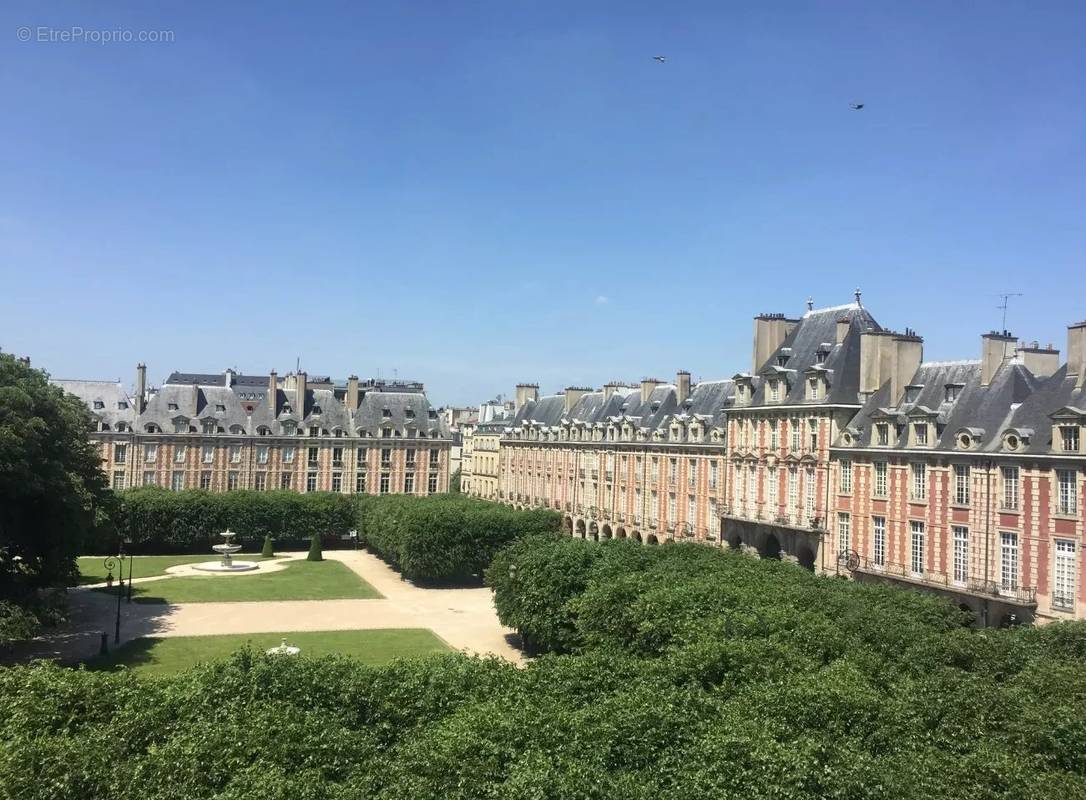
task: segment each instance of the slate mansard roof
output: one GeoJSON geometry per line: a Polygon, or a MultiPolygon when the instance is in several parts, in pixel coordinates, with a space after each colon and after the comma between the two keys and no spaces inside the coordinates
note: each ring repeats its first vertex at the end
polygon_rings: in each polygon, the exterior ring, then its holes
{"type": "Polygon", "coordinates": [[[767,405],[766,390],[767,378],[777,373],[787,379],[788,391],[781,401],[768,404],[773,406],[805,404],[805,375],[812,369],[825,373],[828,384],[827,394],[818,404],[859,405],[860,341],[862,332],[884,330],[874,318],[859,302],[846,305],[807,311],[764,364],[759,365],[758,374],[751,377],[754,390],[750,407],[767,405]],[[842,341],[838,343],[838,321],[847,321],[849,328],[842,341]],[[778,360],[784,360],[783,366],[778,366],[778,360]]]}
{"type": "Polygon", "coordinates": [[[648,433],[658,430],[666,430],[673,420],[684,422],[699,420],[706,431],[723,425],[724,409],[733,399],[734,385],[731,380],[701,381],[691,388],[690,395],[681,405],[678,401],[678,387],[673,384],[657,384],[649,393],[647,400],[642,403],[640,387],[617,386],[609,397],[604,391],[589,391],[578,398],[567,413],[564,394],[547,395],[528,402],[510,419],[504,420],[506,430],[534,427],[553,429],[569,424],[591,427],[631,423],[636,430],[648,433]]]}
{"type": "Polygon", "coordinates": [[[136,412],[134,403],[119,381],[70,380],[52,380],[51,383],[76,396],[88,407],[97,419],[100,427],[105,426],[111,431],[132,430],[136,423],[136,412]]]}
{"type": "Polygon", "coordinates": [[[274,408],[268,398],[270,377],[233,375],[229,382],[223,374],[173,373],[150,398],[142,414],[136,414],[134,402],[128,399],[119,383],[60,381],[54,382],[81,398],[99,419],[113,423],[113,409],[122,396],[129,406],[123,421],[138,432],[160,431],[173,434],[181,424],[203,433],[205,423],[214,423],[217,432],[238,435],[270,434],[283,436],[287,423],[298,429],[316,426],[332,435],[341,430],[341,436],[380,436],[383,429],[390,428],[407,438],[451,438],[448,429],[421,389],[421,384],[366,381],[359,384],[357,407],[348,409],[346,385],[337,386],[326,378],[308,381],[302,408],[295,408],[296,392],[280,383],[275,391],[274,408]],[[112,393],[105,401],[105,409],[96,409],[93,402],[107,391],[112,393]]]}

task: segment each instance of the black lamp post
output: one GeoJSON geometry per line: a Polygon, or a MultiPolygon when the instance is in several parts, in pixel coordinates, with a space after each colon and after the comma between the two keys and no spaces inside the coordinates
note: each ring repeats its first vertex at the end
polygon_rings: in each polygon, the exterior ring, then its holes
{"type": "Polygon", "coordinates": [[[119,547],[119,552],[117,556],[108,556],[103,562],[107,570],[107,576],[106,580],[107,588],[113,586],[113,570],[117,569],[117,596],[114,643],[119,644],[119,637],[121,614],[121,601],[125,593],[124,578],[124,564],[125,558],[123,541],[119,547]]]}

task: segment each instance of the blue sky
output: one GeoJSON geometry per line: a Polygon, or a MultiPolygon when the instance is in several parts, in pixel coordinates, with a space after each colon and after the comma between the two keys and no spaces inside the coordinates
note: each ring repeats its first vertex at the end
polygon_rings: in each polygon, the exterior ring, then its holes
{"type": "Polygon", "coordinates": [[[144,359],[155,382],[174,369],[286,372],[298,356],[311,373],[411,376],[426,381],[435,404],[478,402],[532,379],[545,389],[691,370],[696,377],[720,378],[749,367],[753,315],[763,310],[801,314],[808,294],[821,306],[849,302],[854,286],[883,325],[920,331],[928,360],[979,356],[979,334],[1000,324],[998,291],[1015,291],[1007,326],[1024,338],[1064,345],[1066,324],[1086,316],[1086,7],[1078,2],[917,3],[393,2],[377,3],[4,4],[0,12],[0,348],[26,355],[58,377],[132,378],[134,363],[144,359]],[[169,43],[38,41],[38,29],[171,30],[169,43]],[[31,42],[18,41],[20,25],[34,31],[31,42]]]}

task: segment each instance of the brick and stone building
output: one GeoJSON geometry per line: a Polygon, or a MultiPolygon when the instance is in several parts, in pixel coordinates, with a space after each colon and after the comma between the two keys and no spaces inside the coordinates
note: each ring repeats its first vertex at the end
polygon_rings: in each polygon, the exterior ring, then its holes
{"type": "Polygon", "coordinates": [[[562,512],[566,531],[587,538],[629,537],[649,544],[681,539],[719,543],[766,557],[791,559],[808,568],[864,580],[889,580],[951,596],[986,625],[1018,620],[1082,617],[1086,612],[1082,550],[1086,528],[1086,322],[1069,326],[1066,364],[1052,347],[1025,346],[1007,332],[984,335],[979,361],[923,362],[923,339],[910,329],[898,332],[883,328],[863,305],[858,291],[853,304],[823,309],[808,308],[803,315],[763,314],[755,318],[752,369],[729,380],[691,383],[689,373],[679,372],[673,384],[646,378],[635,386],[612,381],[600,390],[574,387],[542,398],[533,384],[518,385],[514,417],[494,423],[498,500],[522,507],[545,506],[562,512]]]}
{"type": "Polygon", "coordinates": [[[173,373],[156,391],[147,387],[145,365],[139,364],[132,396],[117,382],[57,380],[53,382],[84,401],[95,418],[97,430],[91,436],[98,442],[105,469],[115,489],[141,485],[221,491],[237,489],[432,494],[448,490],[450,437],[448,429],[428,401],[421,383],[360,380],[355,375],[340,383],[299,372],[280,377],[274,371],[267,375],[173,373]]]}

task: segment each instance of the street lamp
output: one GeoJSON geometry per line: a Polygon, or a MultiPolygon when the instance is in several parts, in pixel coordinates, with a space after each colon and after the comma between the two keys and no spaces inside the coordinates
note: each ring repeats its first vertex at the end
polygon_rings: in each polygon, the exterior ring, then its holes
{"type": "Polygon", "coordinates": [[[117,600],[115,622],[115,630],[114,643],[119,645],[119,637],[121,614],[121,600],[125,593],[124,578],[124,561],[126,557],[124,551],[124,545],[123,540],[119,546],[119,552],[117,556],[110,556],[104,559],[103,563],[107,570],[106,584],[107,588],[112,587],[114,581],[113,576],[113,570],[117,569],[117,600]]]}

